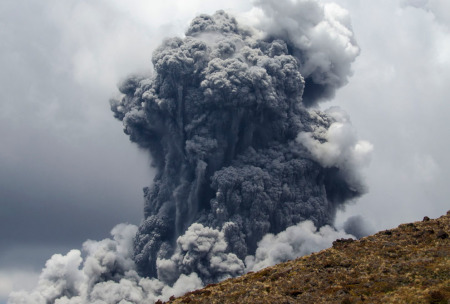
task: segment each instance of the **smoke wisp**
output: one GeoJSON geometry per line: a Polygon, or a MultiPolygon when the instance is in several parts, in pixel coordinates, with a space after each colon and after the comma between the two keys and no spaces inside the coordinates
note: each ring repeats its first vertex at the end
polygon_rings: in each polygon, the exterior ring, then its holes
{"type": "Polygon", "coordinates": [[[86,257],[82,259],[80,250],[73,250],[65,256],[55,255],[48,261],[35,291],[29,293],[19,292],[11,294],[10,303],[141,303],[180,294],[207,284],[255,270],[330,246],[334,239],[350,236],[332,227],[337,209],[366,191],[358,169],[366,163],[372,147],[369,143],[358,140],[346,114],[335,108],[323,112],[316,107],[319,101],[333,97],[335,90],[345,84],[351,73],[350,66],[360,51],[353,37],[347,12],[334,4],[322,4],[308,0],[270,2],[263,0],[255,2],[258,8],[254,13],[255,28],[240,26],[235,18],[222,11],[209,15],[200,15],[193,20],[184,38],[168,38],[153,53],[154,76],[131,76],[119,86],[121,96],[110,103],[115,117],[123,123],[124,131],[134,143],[149,151],[157,173],[152,185],[144,190],[144,219],[139,227],[120,224],[112,230],[113,238],[97,242],[88,240],[83,247],[86,257]]]}

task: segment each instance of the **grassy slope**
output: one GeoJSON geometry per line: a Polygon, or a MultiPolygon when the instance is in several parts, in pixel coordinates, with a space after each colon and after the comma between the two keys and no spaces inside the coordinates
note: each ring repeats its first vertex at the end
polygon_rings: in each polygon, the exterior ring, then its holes
{"type": "Polygon", "coordinates": [[[450,243],[448,235],[450,234],[450,210],[447,215],[431,220],[427,218],[420,222],[401,225],[397,228],[380,232],[357,241],[347,240],[338,240],[333,243],[333,247],[313,254],[267,268],[255,273],[249,273],[243,276],[207,286],[203,289],[191,292],[177,299],[172,299],[167,303],[450,303],[450,243]]]}

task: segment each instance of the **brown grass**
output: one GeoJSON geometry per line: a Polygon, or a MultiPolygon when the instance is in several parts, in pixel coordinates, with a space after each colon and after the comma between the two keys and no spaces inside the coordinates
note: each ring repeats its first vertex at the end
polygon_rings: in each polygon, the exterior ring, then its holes
{"type": "Polygon", "coordinates": [[[333,247],[298,259],[267,268],[255,273],[249,273],[241,277],[227,280],[218,284],[211,284],[202,289],[188,293],[184,296],[176,299],[172,299],[167,303],[341,303],[450,303],[450,245],[449,241],[450,213],[437,219],[430,219],[426,217],[423,221],[401,225],[397,228],[380,232],[357,241],[347,240],[338,240],[333,243],[333,247]]]}

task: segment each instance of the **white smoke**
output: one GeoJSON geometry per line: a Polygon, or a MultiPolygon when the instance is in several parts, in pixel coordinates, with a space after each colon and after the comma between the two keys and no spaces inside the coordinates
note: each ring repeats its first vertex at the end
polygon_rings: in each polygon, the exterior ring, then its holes
{"type": "Polygon", "coordinates": [[[72,250],[65,255],[55,254],[47,262],[39,278],[37,287],[31,292],[20,291],[11,293],[7,303],[14,304],[44,304],[48,303],[63,304],[83,304],[92,303],[98,304],[121,303],[153,303],[159,299],[168,300],[172,295],[179,296],[186,292],[200,288],[203,284],[195,272],[189,275],[180,274],[170,286],[157,279],[146,278],[138,276],[132,257],[133,248],[132,243],[137,227],[133,225],[119,224],[111,230],[112,238],[96,242],[88,239],[83,245],[83,251],[87,256],[83,259],[80,250],[72,250]]]}
{"type": "Polygon", "coordinates": [[[305,92],[303,96],[304,102],[308,104],[313,104],[322,99],[328,99],[333,98],[336,90],[346,84],[351,73],[351,64],[359,54],[360,50],[355,40],[348,11],[333,3],[321,3],[314,0],[281,0],[277,1],[265,0],[254,0],[255,8],[245,17],[252,22],[254,27],[258,28],[264,36],[275,37],[285,40],[293,49],[293,55],[300,59],[301,64],[300,71],[306,82],[305,92]]]}
{"type": "MultiPolygon", "coordinates": [[[[343,110],[337,107],[331,107],[324,112],[334,119],[330,126],[326,128],[321,124],[317,124],[317,126],[312,132],[300,132],[297,137],[297,141],[301,142],[311,153],[314,159],[325,167],[335,167],[339,168],[346,178],[350,185],[362,192],[365,192],[365,185],[360,182],[364,179],[361,176],[361,169],[369,164],[373,149],[373,145],[367,141],[359,140],[348,116],[343,110]]],[[[319,113],[314,111],[310,111],[311,118],[320,122],[325,118],[319,113]]]]}
{"type": "Polygon", "coordinates": [[[179,277],[181,273],[197,273],[204,277],[212,277],[216,281],[220,281],[227,278],[243,274],[245,266],[243,262],[233,253],[227,253],[227,241],[226,243],[224,232],[208,227],[204,227],[202,224],[194,223],[188,229],[185,234],[179,237],[177,241],[177,248],[175,254],[169,259],[160,259],[157,261],[158,273],[158,277],[167,282],[173,282],[179,277]]]}
{"type": "Polygon", "coordinates": [[[217,277],[218,281],[228,278],[230,273],[237,275],[250,271],[255,271],[294,258],[327,248],[338,238],[349,238],[353,236],[325,225],[318,230],[311,221],[304,221],[276,235],[268,234],[259,242],[255,256],[246,256],[245,263],[232,253],[226,253],[227,244],[223,232],[194,223],[183,236],[178,237],[177,251],[169,260],[158,260],[158,279],[139,276],[132,258],[132,243],[137,226],[120,224],[111,231],[112,239],[105,239],[97,242],[90,240],[83,244],[83,251],[87,256],[83,259],[80,250],[72,250],[65,255],[55,254],[47,262],[40,276],[37,287],[31,292],[21,291],[10,293],[8,304],[110,304],[114,303],[127,304],[153,303],[160,299],[166,301],[172,296],[179,296],[189,291],[201,288],[204,284],[196,273],[210,272],[225,275],[217,277]],[[185,270],[192,271],[190,275],[182,274],[185,270]]]}
{"type": "Polygon", "coordinates": [[[9,303],[47,303],[52,302],[63,295],[68,297],[72,297],[79,293],[85,275],[80,271],[79,266],[82,261],[80,250],[71,250],[68,254],[64,256],[60,254],[53,255],[51,259],[46,262],[46,265],[39,278],[38,286],[34,291],[29,294],[22,292],[16,293],[12,293],[9,300],[9,303]]]}
{"type": "Polygon", "coordinates": [[[246,265],[246,271],[257,271],[276,264],[315,252],[322,250],[331,246],[333,241],[340,238],[353,238],[355,237],[343,231],[339,231],[329,226],[323,226],[319,229],[310,221],[305,221],[290,227],[276,235],[268,234],[258,243],[258,247],[254,256],[249,256],[245,259],[246,265]]]}

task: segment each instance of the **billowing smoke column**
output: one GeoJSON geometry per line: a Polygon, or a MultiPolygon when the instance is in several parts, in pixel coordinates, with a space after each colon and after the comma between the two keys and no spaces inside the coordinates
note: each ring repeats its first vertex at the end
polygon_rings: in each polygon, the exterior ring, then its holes
{"type": "Polygon", "coordinates": [[[349,28],[321,5],[311,1],[302,1],[298,6],[299,14],[291,17],[305,17],[285,28],[279,23],[280,7],[262,2],[263,13],[273,13],[265,27],[272,29],[259,39],[255,38],[254,30],[240,27],[234,18],[221,11],[211,16],[201,15],[193,20],[184,38],[167,39],[153,54],[155,76],[150,78],[131,77],[118,88],[124,95],[121,99],[112,101],[112,109],[116,118],[123,121],[125,131],[133,142],[150,151],[157,174],[153,185],[145,190],[145,218],[135,238],[134,259],[141,274],[155,277],[161,268],[172,268],[175,272],[188,273],[195,271],[206,282],[242,273],[243,267],[212,267],[203,265],[204,256],[194,249],[194,242],[183,243],[191,234],[197,240],[211,235],[214,229],[223,234],[225,243],[220,251],[220,265],[229,264],[235,265],[234,261],[255,253],[259,241],[268,233],[278,233],[304,220],[311,220],[317,227],[332,224],[337,210],[343,203],[361,194],[364,190],[350,162],[351,152],[341,151],[338,137],[335,159],[319,152],[329,150],[327,132],[337,121],[334,115],[308,109],[321,99],[332,95],[336,88],[346,83],[352,61],[358,53],[358,49],[351,37],[349,28]],[[178,258],[167,261],[174,253],[178,258]],[[306,84],[302,74],[307,75],[306,84]],[[306,100],[301,97],[308,92],[306,100]]]}
{"type": "Polygon", "coordinates": [[[254,26],[262,30],[265,36],[272,39],[282,39],[287,44],[289,51],[297,60],[306,83],[302,99],[305,106],[315,105],[318,101],[333,98],[336,90],[347,83],[347,78],[351,73],[351,64],[359,53],[359,49],[353,37],[350,18],[348,12],[334,3],[329,3],[322,5],[316,1],[312,0],[283,1],[261,0],[255,0],[256,7],[253,9],[256,16],[254,26]]]}
{"type": "MultiPolygon", "coordinates": [[[[154,77],[130,77],[120,87],[122,97],[111,101],[111,108],[131,140],[150,152],[157,174],[151,187],[145,189],[144,219],[140,226],[120,224],[112,230],[112,239],[84,242],[85,259],[77,249],[65,255],[55,255],[47,262],[35,291],[11,293],[8,303],[57,304],[151,303],[198,288],[205,284],[255,270],[330,246],[333,239],[351,236],[332,227],[336,210],[366,191],[358,169],[366,163],[372,147],[369,143],[358,140],[346,114],[337,108],[320,111],[317,106],[319,101],[332,97],[336,89],[345,84],[350,73],[350,65],[360,51],[353,38],[347,12],[333,4],[323,5],[311,0],[277,1],[260,0],[257,7],[247,17],[256,28],[241,27],[234,18],[221,11],[211,16],[201,15],[193,20],[184,38],[167,39],[153,54],[154,77]]],[[[346,223],[348,230],[360,237],[365,227],[358,217],[346,223]]]]}

